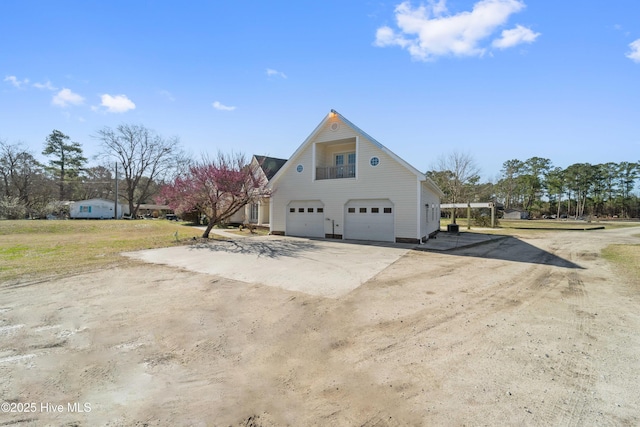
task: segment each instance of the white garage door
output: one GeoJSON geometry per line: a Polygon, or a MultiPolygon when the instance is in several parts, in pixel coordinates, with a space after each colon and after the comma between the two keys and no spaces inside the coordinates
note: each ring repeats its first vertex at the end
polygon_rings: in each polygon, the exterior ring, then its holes
{"type": "Polygon", "coordinates": [[[351,200],[345,206],[345,226],[344,231],[346,239],[383,241],[395,242],[394,223],[394,207],[391,201],[387,199],[382,199],[378,200],[351,200]]]}
{"type": "Polygon", "coordinates": [[[318,237],[325,238],[324,225],[324,206],[322,202],[318,201],[291,201],[287,208],[287,215],[286,234],[291,236],[310,237],[318,237]]]}

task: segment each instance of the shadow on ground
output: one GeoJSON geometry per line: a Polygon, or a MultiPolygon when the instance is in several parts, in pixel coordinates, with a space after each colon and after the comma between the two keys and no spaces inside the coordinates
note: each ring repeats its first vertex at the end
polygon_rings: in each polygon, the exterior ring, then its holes
{"type": "Polygon", "coordinates": [[[477,244],[467,247],[462,246],[451,250],[439,252],[446,255],[465,256],[479,258],[493,259],[516,262],[536,264],[540,264],[564,268],[579,269],[584,269],[584,267],[544,250],[511,236],[499,236],[503,238],[489,240],[481,244],[477,244]]]}
{"type": "Polygon", "coordinates": [[[421,245],[390,243],[385,242],[300,239],[260,239],[256,238],[246,239],[213,240],[209,242],[191,245],[189,250],[198,251],[225,252],[225,253],[251,255],[268,259],[289,258],[305,258],[305,253],[321,249],[323,243],[342,243],[352,245],[373,246],[417,250],[457,256],[464,256],[526,263],[539,264],[575,269],[584,269],[577,264],[511,236],[486,235],[487,239],[483,239],[478,235],[468,235],[458,240],[451,237],[439,238],[437,249],[429,244],[421,245]]]}
{"type": "Polygon", "coordinates": [[[213,240],[210,242],[197,244],[190,246],[190,250],[208,250],[214,252],[224,252],[238,254],[255,255],[259,257],[271,258],[290,257],[294,258],[301,257],[303,252],[317,249],[318,245],[310,240],[266,240],[264,241],[252,238],[253,239],[219,240],[213,240]]]}

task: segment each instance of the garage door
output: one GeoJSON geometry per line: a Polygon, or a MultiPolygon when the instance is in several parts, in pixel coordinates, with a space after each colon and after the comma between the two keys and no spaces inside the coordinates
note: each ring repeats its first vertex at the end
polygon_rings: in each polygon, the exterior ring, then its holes
{"type": "Polygon", "coordinates": [[[345,206],[345,226],[344,233],[346,239],[385,241],[395,242],[394,223],[394,207],[391,201],[387,199],[382,199],[378,200],[351,200],[345,206]]]}
{"type": "Polygon", "coordinates": [[[287,215],[286,234],[291,236],[310,237],[325,237],[324,226],[324,206],[322,202],[318,201],[291,201],[287,208],[287,215]]]}

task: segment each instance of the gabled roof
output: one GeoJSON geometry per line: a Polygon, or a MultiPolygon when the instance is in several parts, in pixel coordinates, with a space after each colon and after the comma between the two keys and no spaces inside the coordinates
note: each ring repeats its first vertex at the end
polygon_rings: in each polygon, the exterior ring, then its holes
{"type": "Polygon", "coordinates": [[[305,140],[289,159],[289,163],[280,169],[281,172],[276,174],[275,179],[284,173],[283,171],[289,167],[310,142],[323,128],[326,123],[333,118],[336,117],[343,123],[348,126],[357,133],[363,136],[416,176],[419,180],[424,182],[442,197],[444,197],[442,190],[428,177],[423,173],[419,171],[368,134],[347,119],[335,110],[331,109],[329,114],[325,117],[309,136],[305,140]]]}
{"type": "Polygon", "coordinates": [[[287,161],[287,159],[283,159],[265,156],[254,155],[253,157],[255,158],[263,172],[267,180],[271,180],[273,177],[287,161]]]}

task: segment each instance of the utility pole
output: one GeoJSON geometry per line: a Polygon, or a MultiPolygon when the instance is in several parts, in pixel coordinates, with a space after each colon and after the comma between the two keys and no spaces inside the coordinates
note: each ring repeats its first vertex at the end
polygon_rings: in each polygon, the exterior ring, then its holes
{"type": "Polygon", "coordinates": [[[118,219],[117,212],[118,214],[118,172],[117,161],[115,164],[115,204],[114,215],[114,219],[118,219]]]}

